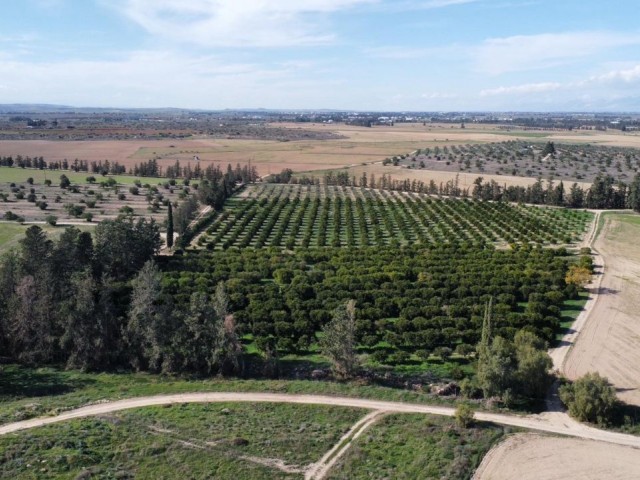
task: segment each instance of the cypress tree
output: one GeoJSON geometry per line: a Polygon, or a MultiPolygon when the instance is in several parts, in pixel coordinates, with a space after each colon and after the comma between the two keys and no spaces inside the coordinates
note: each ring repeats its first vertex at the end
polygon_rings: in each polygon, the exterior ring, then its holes
{"type": "Polygon", "coordinates": [[[174,241],[174,229],[173,218],[172,205],[170,201],[168,206],[167,221],[167,247],[172,248],[174,241]]]}

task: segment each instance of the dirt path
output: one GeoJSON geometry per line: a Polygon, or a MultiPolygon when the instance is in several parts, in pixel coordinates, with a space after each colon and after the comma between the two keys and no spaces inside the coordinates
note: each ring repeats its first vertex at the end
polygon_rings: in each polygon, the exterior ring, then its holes
{"type": "Polygon", "coordinates": [[[607,377],[616,388],[620,399],[631,404],[640,405],[640,322],[638,318],[640,306],[640,223],[637,216],[607,215],[601,232],[593,243],[601,258],[600,263],[606,266],[600,280],[600,284],[596,286],[596,298],[583,325],[578,325],[582,330],[573,347],[568,353],[562,369],[563,373],[570,379],[578,378],[586,373],[596,371],[607,377]]]}
{"type": "MultiPolygon", "coordinates": [[[[150,396],[96,404],[69,411],[53,417],[42,417],[0,426],[0,435],[5,435],[10,433],[65,421],[135,408],[181,403],[259,402],[326,405],[350,407],[398,413],[418,413],[449,416],[454,416],[455,409],[451,407],[435,406],[344,397],[264,393],[229,393],[198,393],[150,396]]],[[[476,412],[475,416],[477,420],[581,438],[640,448],[640,436],[636,436],[601,430],[579,423],[569,418],[565,413],[555,412],[548,412],[538,415],[511,415],[482,412],[476,412]]]]}
{"type": "Polygon", "coordinates": [[[585,440],[546,436],[535,434],[518,434],[509,437],[490,451],[485,457],[473,476],[473,480],[554,480],[577,479],[596,479],[617,480],[638,478],[640,470],[640,452],[634,448],[585,440]]]}
{"type": "Polygon", "coordinates": [[[330,450],[316,463],[310,466],[305,475],[305,480],[320,480],[324,479],[330,470],[335,464],[349,449],[353,441],[359,437],[363,432],[379,419],[385,412],[381,411],[374,411],[364,417],[359,421],[338,441],[334,447],[330,450]]]}
{"type": "Polygon", "coordinates": [[[597,251],[594,244],[598,230],[598,226],[602,212],[600,211],[594,211],[595,215],[589,231],[585,236],[578,248],[587,247],[592,249],[595,271],[596,274],[587,288],[590,294],[588,299],[583,309],[579,314],[574,322],[563,337],[558,346],[549,350],[549,354],[553,362],[553,369],[558,372],[563,372],[563,368],[570,350],[575,344],[580,333],[583,329],[585,324],[590,317],[596,304],[599,300],[601,296],[599,292],[605,266],[604,259],[597,251]]]}

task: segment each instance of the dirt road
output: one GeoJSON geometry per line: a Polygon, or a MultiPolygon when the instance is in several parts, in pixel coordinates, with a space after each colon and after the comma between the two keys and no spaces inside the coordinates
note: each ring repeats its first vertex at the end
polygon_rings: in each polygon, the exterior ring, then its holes
{"type": "Polygon", "coordinates": [[[606,266],[599,285],[596,286],[597,292],[596,298],[573,348],[569,351],[562,369],[563,373],[570,379],[578,378],[586,373],[595,371],[607,377],[616,388],[620,399],[631,404],[640,405],[640,322],[638,318],[640,310],[640,244],[637,240],[640,236],[640,218],[634,215],[612,215],[608,214],[601,232],[596,239],[594,245],[606,266]]]}
{"type": "MultiPolygon", "coordinates": [[[[263,393],[200,393],[150,396],[97,404],[69,411],[53,417],[42,417],[0,426],[1,435],[69,420],[135,408],[181,403],[251,402],[291,403],[341,406],[397,413],[418,413],[453,416],[455,410],[450,407],[435,406],[344,397],[263,393]]],[[[565,413],[555,412],[548,412],[538,415],[511,415],[479,412],[474,415],[477,420],[581,438],[640,448],[640,436],[636,436],[601,430],[581,424],[569,418],[565,413]]]]}
{"type": "Polygon", "coordinates": [[[595,274],[590,284],[586,287],[590,293],[589,297],[583,309],[562,339],[558,346],[549,349],[549,354],[553,362],[553,369],[558,372],[562,372],[568,355],[571,349],[576,343],[579,335],[591,315],[595,305],[602,296],[599,294],[605,266],[605,259],[599,254],[594,245],[602,212],[594,210],[595,216],[590,228],[579,247],[588,247],[592,249],[595,270],[595,274]]]}

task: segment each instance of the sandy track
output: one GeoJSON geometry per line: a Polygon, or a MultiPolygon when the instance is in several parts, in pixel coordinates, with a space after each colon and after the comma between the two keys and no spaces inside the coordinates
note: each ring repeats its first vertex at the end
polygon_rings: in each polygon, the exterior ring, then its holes
{"type": "MultiPolygon", "coordinates": [[[[246,393],[216,392],[150,396],[96,404],[69,411],[53,417],[42,417],[0,426],[0,435],[5,435],[10,433],[65,421],[135,408],[181,403],[259,402],[325,405],[351,407],[397,413],[418,413],[450,416],[454,415],[455,409],[450,407],[435,406],[354,398],[316,395],[304,395],[261,393],[246,393]]],[[[565,413],[555,412],[523,416],[478,412],[474,415],[477,420],[588,439],[640,448],[640,436],[636,436],[601,430],[581,424],[569,418],[565,413]]]]}
{"type": "Polygon", "coordinates": [[[596,371],[607,377],[616,388],[620,399],[631,404],[640,405],[640,322],[637,317],[640,310],[640,245],[637,240],[640,233],[640,225],[635,225],[616,216],[608,215],[601,233],[596,240],[594,245],[606,266],[599,285],[597,297],[575,345],[569,352],[563,367],[563,373],[570,379],[578,378],[586,373],[596,371]]]}
{"type": "Polygon", "coordinates": [[[596,274],[592,279],[591,283],[587,287],[590,293],[589,297],[583,309],[579,314],[574,322],[557,347],[549,349],[549,354],[553,362],[553,369],[558,372],[562,372],[568,355],[572,347],[576,344],[579,334],[583,330],[586,323],[592,314],[594,307],[601,297],[599,294],[605,266],[603,257],[599,254],[594,245],[595,239],[598,232],[598,225],[600,221],[601,211],[594,211],[595,215],[589,231],[585,236],[583,241],[578,247],[588,247],[592,249],[595,270],[596,274]]]}
{"type": "Polygon", "coordinates": [[[335,464],[349,449],[353,441],[356,439],[385,413],[381,411],[373,411],[354,424],[350,430],[344,435],[340,439],[333,448],[328,451],[319,461],[311,465],[305,474],[305,480],[320,480],[324,479],[335,464]]]}
{"type": "Polygon", "coordinates": [[[520,434],[511,436],[491,450],[485,457],[474,475],[473,480],[555,480],[578,479],[604,479],[609,480],[634,479],[640,477],[640,452],[633,448],[585,440],[545,436],[534,434],[520,434]]]}

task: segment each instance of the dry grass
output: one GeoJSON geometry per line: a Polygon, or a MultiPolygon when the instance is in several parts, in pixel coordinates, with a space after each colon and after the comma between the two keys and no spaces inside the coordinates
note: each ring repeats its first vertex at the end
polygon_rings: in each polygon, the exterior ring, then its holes
{"type": "MultiPolygon", "coordinates": [[[[182,164],[193,163],[194,154],[200,157],[201,165],[218,164],[224,166],[238,163],[255,165],[261,175],[278,172],[285,168],[290,168],[295,171],[310,171],[360,165],[364,163],[378,162],[387,157],[411,152],[421,148],[443,145],[494,142],[510,139],[529,139],[537,141],[553,140],[557,142],[580,143],[599,143],[605,145],[640,147],[640,134],[624,134],[620,132],[576,132],[504,131],[495,126],[469,125],[464,130],[458,125],[423,124],[419,123],[369,128],[338,124],[333,125],[311,124],[276,124],[281,128],[328,131],[348,137],[337,140],[272,141],[260,140],[203,138],[158,140],[105,140],[83,141],[17,140],[0,141],[0,155],[42,156],[48,161],[55,161],[80,159],[91,161],[116,161],[129,167],[152,158],[157,158],[160,165],[165,167],[179,160],[182,164]]],[[[527,184],[521,179],[517,179],[518,184],[527,184]]]]}

